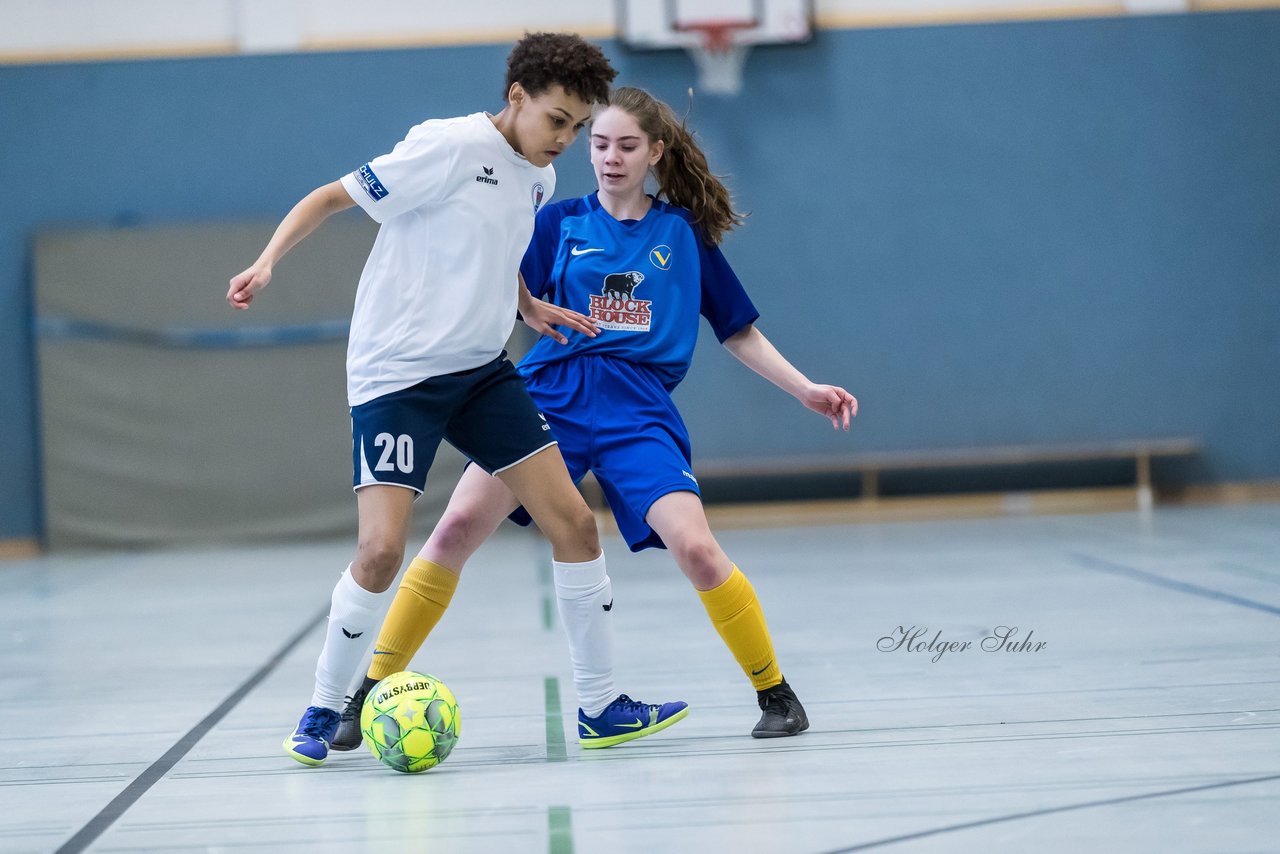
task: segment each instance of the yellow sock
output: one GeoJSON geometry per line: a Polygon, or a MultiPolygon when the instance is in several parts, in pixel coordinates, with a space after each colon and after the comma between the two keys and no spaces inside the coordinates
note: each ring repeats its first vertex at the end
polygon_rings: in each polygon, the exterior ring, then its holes
{"type": "Polygon", "coordinates": [[[376,681],[406,669],[411,659],[447,609],[458,583],[459,575],[440,565],[421,558],[415,558],[411,563],[397,592],[380,631],[368,676],[376,681]]]}
{"type": "Polygon", "coordinates": [[[698,593],[713,625],[757,691],[781,684],[782,678],[761,606],[751,584],[737,566],[733,565],[731,576],[718,587],[698,593]]]}

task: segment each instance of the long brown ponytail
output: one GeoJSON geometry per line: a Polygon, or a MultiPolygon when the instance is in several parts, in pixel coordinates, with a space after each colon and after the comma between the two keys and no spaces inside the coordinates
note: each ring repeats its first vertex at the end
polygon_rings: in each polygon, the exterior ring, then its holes
{"type": "Polygon", "coordinates": [[[690,132],[668,105],[641,89],[633,87],[622,87],[612,91],[608,106],[619,109],[636,119],[642,131],[653,141],[663,140],[664,152],[654,169],[658,184],[658,194],[674,205],[690,210],[706,242],[712,245],[718,244],[727,232],[743,222],[745,215],[734,210],[730,193],[719,177],[711,173],[706,157],[690,132]]]}

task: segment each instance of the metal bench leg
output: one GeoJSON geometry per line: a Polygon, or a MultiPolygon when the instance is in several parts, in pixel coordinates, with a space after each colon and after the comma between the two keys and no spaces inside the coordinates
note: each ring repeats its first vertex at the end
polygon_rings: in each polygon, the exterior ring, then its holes
{"type": "Polygon", "coordinates": [[[877,501],[879,496],[878,481],[878,470],[872,469],[866,469],[862,471],[861,480],[861,501],[873,503],[877,501]]]}
{"type": "Polygon", "coordinates": [[[1151,478],[1150,454],[1144,452],[1138,454],[1136,458],[1136,472],[1137,506],[1141,512],[1150,512],[1154,505],[1154,496],[1151,478]]]}

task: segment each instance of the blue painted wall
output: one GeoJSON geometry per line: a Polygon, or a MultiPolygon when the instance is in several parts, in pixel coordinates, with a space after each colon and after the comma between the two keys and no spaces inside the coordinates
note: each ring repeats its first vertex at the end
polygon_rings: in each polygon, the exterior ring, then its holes
{"type": "MultiPolygon", "coordinates": [[[[847,385],[863,402],[856,434],[840,437],[706,342],[679,397],[702,457],[726,457],[1182,434],[1203,436],[1207,451],[1195,474],[1206,481],[1280,477],[1280,15],[1269,12],[821,33],[811,46],[758,51],[749,61],[746,94],[734,101],[698,98],[690,120],[752,218],[724,247],[762,310],[761,328],[810,376],[847,385]]],[[[0,157],[11,177],[0,239],[0,538],[38,535],[38,443],[30,327],[30,245],[40,228],[277,218],[302,194],[388,148],[421,118],[500,108],[504,47],[0,68],[0,157]]],[[[608,46],[624,77],[683,107],[692,66],[681,54],[633,54],[608,46]]],[[[582,145],[560,168],[562,195],[591,189],[582,145]]],[[[209,270],[210,300],[220,301],[230,270],[209,270]]]]}

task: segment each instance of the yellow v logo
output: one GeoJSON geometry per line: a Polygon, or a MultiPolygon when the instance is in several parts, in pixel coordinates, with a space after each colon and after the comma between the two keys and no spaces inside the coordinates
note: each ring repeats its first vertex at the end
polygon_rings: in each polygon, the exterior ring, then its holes
{"type": "Polygon", "coordinates": [[[663,244],[653,247],[649,254],[649,259],[654,266],[664,271],[669,269],[671,264],[673,253],[669,246],[663,244]]]}

